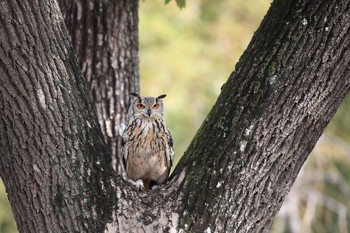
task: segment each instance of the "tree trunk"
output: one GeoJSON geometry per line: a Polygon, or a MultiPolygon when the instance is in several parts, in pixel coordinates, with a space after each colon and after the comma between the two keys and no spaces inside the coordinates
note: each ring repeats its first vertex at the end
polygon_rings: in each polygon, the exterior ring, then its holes
{"type": "Polygon", "coordinates": [[[102,132],[112,158],[114,168],[120,175],[122,170],[121,163],[121,138],[120,133],[122,130],[121,125],[126,123],[126,116],[129,104],[129,92],[139,92],[138,44],[138,0],[101,1],[87,0],[58,0],[75,51],[83,74],[87,80],[92,100],[95,107],[102,132]]]}
{"type": "Polygon", "coordinates": [[[3,16],[0,21],[0,95],[0,141],[1,145],[0,160],[0,173],[5,185],[17,224],[19,232],[101,232],[104,228],[103,219],[107,218],[105,200],[108,193],[104,191],[107,173],[112,173],[110,156],[106,152],[105,147],[87,89],[86,83],[78,68],[76,58],[69,42],[63,20],[56,1],[2,1],[0,5],[0,15],[3,16]],[[98,215],[99,221],[95,221],[98,215]]]}
{"type": "Polygon", "coordinates": [[[274,219],[304,162],[308,156],[349,89],[350,83],[349,61],[350,57],[350,2],[345,0],[322,1],[276,0],[272,5],[259,28],[226,84],[223,85],[221,94],[174,172],[175,181],[185,170],[185,178],[179,188],[183,194],[183,207],[186,212],[186,218],[182,217],[183,224],[189,225],[189,231],[202,231],[209,227],[212,232],[268,232],[274,219]]]}
{"type": "Polygon", "coordinates": [[[346,0],[320,0],[316,1],[278,0],[274,2],[250,44],[227,82],[222,88],[222,93],[175,170],[169,182],[165,187],[145,193],[137,193],[117,176],[113,175],[109,156],[105,151],[104,144],[94,116],[84,80],[80,74],[56,3],[48,0],[36,4],[21,1],[21,5],[9,0],[0,4],[0,15],[7,15],[0,22],[0,67],[2,75],[0,89],[0,174],[6,187],[20,233],[22,232],[269,232],[272,222],[305,160],[350,87],[350,72],[349,68],[350,52],[350,3],[346,0]]]}

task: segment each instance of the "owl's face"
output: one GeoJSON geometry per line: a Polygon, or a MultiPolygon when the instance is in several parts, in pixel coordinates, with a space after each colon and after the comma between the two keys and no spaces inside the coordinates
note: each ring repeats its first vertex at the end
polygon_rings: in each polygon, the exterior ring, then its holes
{"type": "Polygon", "coordinates": [[[154,118],[163,117],[163,104],[162,100],[167,95],[161,95],[157,97],[140,96],[138,93],[129,93],[132,95],[136,97],[132,102],[131,106],[129,107],[132,109],[133,115],[137,117],[148,118],[154,118]]]}

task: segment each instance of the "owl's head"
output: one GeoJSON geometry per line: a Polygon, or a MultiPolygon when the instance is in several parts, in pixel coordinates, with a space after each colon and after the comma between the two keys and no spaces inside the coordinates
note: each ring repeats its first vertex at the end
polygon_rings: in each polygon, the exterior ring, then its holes
{"type": "Polygon", "coordinates": [[[131,107],[130,105],[130,110],[132,110],[134,116],[138,117],[149,118],[154,118],[163,117],[163,104],[162,99],[166,97],[166,95],[164,94],[157,97],[141,96],[137,93],[131,93],[129,94],[135,97],[136,97],[132,102],[131,107]]]}

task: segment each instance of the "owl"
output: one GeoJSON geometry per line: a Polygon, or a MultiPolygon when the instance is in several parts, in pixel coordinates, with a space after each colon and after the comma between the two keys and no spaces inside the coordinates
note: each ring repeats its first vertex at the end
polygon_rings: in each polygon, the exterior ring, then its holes
{"type": "Polygon", "coordinates": [[[164,110],[162,100],[166,95],[164,94],[157,97],[151,97],[141,96],[137,93],[129,93],[136,98],[132,102],[128,111],[128,122],[122,137],[122,153],[124,166],[127,180],[135,185],[137,189],[146,191],[150,189],[151,185],[155,184],[159,185],[164,183],[168,177],[174,158],[173,141],[170,133],[165,123],[164,110]]]}

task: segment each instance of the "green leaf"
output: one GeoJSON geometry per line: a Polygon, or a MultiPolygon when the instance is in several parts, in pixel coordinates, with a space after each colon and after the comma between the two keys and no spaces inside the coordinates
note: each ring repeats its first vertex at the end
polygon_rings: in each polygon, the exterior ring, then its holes
{"type": "Polygon", "coordinates": [[[186,3],[186,1],[184,0],[176,0],[176,2],[178,6],[180,9],[185,7],[186,3]]]}
{"type": "MultiPolygon", "coordinates": [[[[185,7],[186,3],[186,0],[176,0],[176,3],[177,5],[180,9],[185,7]]],[[[172,0],[165,0],[165,4],[167,4],[172,0]]]]}

